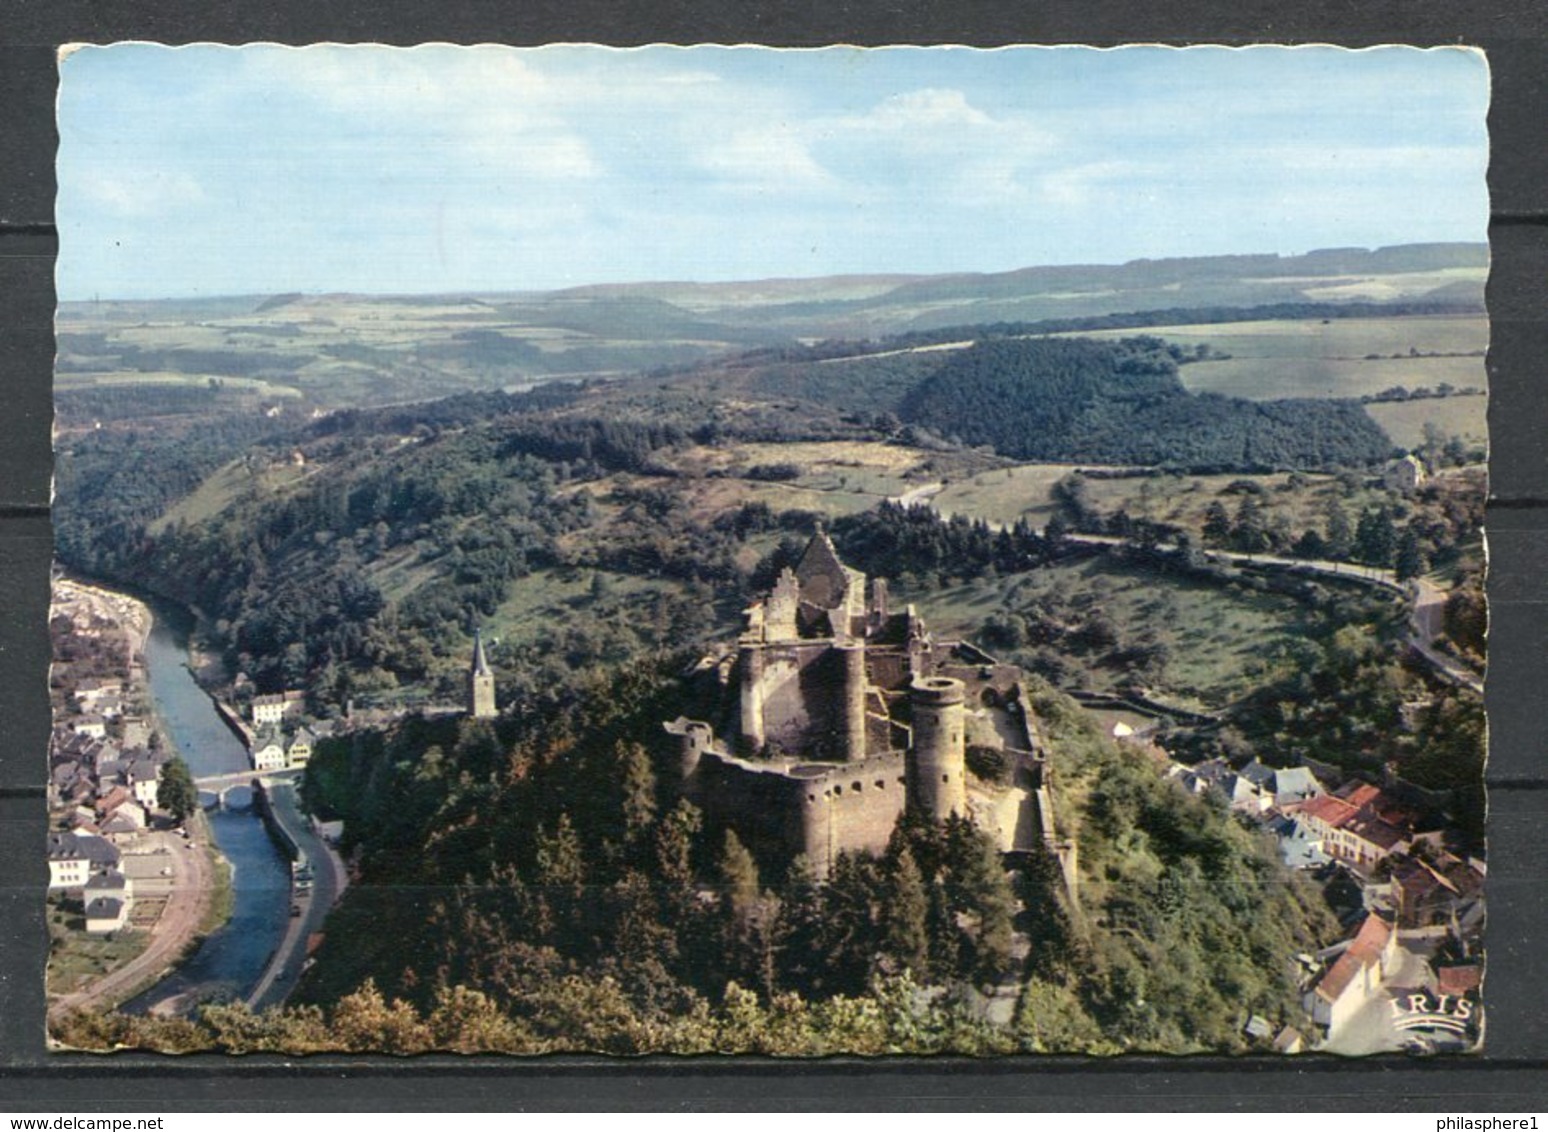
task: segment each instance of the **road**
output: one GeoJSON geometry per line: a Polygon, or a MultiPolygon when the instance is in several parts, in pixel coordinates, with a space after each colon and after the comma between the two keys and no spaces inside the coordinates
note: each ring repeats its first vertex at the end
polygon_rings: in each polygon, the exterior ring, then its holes
{"type": "Polygon", "coordinates": [[[154,833],[146,846],[155,846],[157,838],[167,852],[125,855],[124,864],[138,891],[146,895],[167,895],[168,903],[151,931],[151,943],[139,956],[79,991],[57,998],[50,1007],[50,1013],[63,1013],[75,1008],[115,1006],[143,987],[157,980],[180,960],[191,943],[197,938],[212,895],[214,872],[208,840],[208,827],[203,820],[190,821],[192,837],[187,841],[169,832],[154,833]],[[154,879],[137,876],[147,870],[141,863],[147,860],[154,863],[149,869],[154,879]],[[173,876],[164,880],[158,875],[161,867],[171,867],[173,876]]]}
{"type": "MultiPolygon", "coordinates": [[[[1442,633],[1446,592],[1427,579],[1420,578],[1410,587],[1398,581],[1394,571],[1349,563],[1222,550],[1209,550],[1204,553],[1211,560],[1241,566],[1271,566],[1366,583],[1408,595],[1412,602],[1409,645],[1443,679],[1481,694],[1484,680],[1465,665],[1434,648],[1434,642],[1442,633]]],[[[892,500],[905,507],[925,505],[946,486],[938,481],[916,487],[892,500]]],[[[1126,540],[1113,536],[1070,533],[1061,537],[1072,544],[1106,547],[1125,546],[1126,540]]],[[[1176,546],[1162,543],[1155,548],[1163,552],[1175,552],[1176,546]]],[[[990,522],[991,530],[1004,530],[1005,524],[990,522]]]]}
{"type": "Polygon", "coordinates": [[[299,980],[308,937],[319,929],[348,882],[342,862],[313,830],[307,818],[301,812],[292,785],[274,782],[269,787],[269,800],[275,818],[285,827],[314,867],[313,887],[309,895],[292,894],[292,903],[302,909],[302,914],[291,917],[284,936],[268,966],[247,1000],[254,1009],[280,1004],[293,992],[299,980]]]}
{"type": "Polygon", "coordinates": [[[1471,670],[1453,658],[1435,649],[1432,644],[1444,631],[1444,609],[1447,596],[1446,592],[1429,580],[1422,578],[1417,581],[1413,607],[1411,643],[1415,651],[1444,677],[1479,694],[1483,693],[1483,680],[1471,670]]]}

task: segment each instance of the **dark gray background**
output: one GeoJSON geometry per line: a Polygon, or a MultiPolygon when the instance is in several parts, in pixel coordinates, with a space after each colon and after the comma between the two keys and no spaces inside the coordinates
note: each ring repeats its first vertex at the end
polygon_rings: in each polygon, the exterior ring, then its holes
{"type": "Polygon", "coordinates": [[[259,4],[10,0],[0,4],[0,1110],[91,1112],[296,1109],[411,1110],[551,1108],[832,1109],[1416,1109],[1449,1112],[1548,1109],[1548,901],[1548,778],[1542,753],[1548,604],[1542,579],[1548,560],[1548,448],[1541,369],[1548,354],[1548,156],[1548,9],[1536,2],[1455,3],[1083,2],[1036,5],[973,1],[864,3],[828,0],[759,5],[676,0],[463,3],[275,1],[259,4]],[[52,219],[56,44],[117,41],[446,42],[759,43],[794,46],[905,43],[1206,43],[1469,44],[1485,48],[1492,68],[1491,379],[1492,494],[1488,518],[1491,566],[1489,971],[1486,1052],[1476,1057],[1441,1059],[1038,1059],[783,1063],[737,1059],[441,1059],[389,1060],[50,1055],[43,1049],[43,788],[48,717],[46,685],[54,229],[52,219]]]}

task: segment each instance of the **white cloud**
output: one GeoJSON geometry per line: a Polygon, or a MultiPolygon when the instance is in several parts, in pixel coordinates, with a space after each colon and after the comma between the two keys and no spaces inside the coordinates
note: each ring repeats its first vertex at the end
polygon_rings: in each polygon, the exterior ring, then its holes
{"type": "Polygon", "coordinates": [[[885,100],[864,118],[852,120],[851,128],[901,132],[924,129],[993,127],[994,122],[988,115],[970,105],[962,91],[936,88],[927,88],[895,95],[885,100]]]}
{"type": "Polygon", "coordinates": [[[88,198],[120,215],[137,217],[150,216],[173,209],[203,202],[207,197],[200,183],[186,173],[133,166],[117,166],[87,173],[76,179],[76,185],[88,198]]]}
{"type": "Polygon", "coordinates": [[[701,168],[723,179],[782,187],[817,186],[832,183],[832,176],[812,155],[796,129],[784,124],[764,129],[741,129],[698,154],[696,164],[701,168]]]}

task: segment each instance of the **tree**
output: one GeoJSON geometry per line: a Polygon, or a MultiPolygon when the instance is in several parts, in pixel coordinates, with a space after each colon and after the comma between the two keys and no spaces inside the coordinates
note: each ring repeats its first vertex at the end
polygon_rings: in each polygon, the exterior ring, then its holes
{"type": "Polygon", "coordinates": [[[757,866],[751,854],[733,831],[727,830],[718,872],[723,894],[729,908],[738,919],[745,919],[753,912],[759,899],[760,890],[757,866]]]}
{"type": "Polygon", "coordinates": [[[1337,500],[1330,500],[1327,507],[1325,545],[1328,558],[1337,561],[1342,561],[1349,557],[1353,544],[1353,531],[1347,513],[1337,500]]]}
{"type": "Polygon", "coordinates": [[[188,765],[179,757],[174,757],[162,766],[158,779],[157,799],[159,807],[170,813],[177,823],[185,822],[198,808],[198,792],[188,765]]]}
{"type": "Polygon", "coordinates": [[[1405,528],[1399,540],[1396,553],[1395,572],[1398,581],[1403,582],[1421,576],[1426,570],[1428,565],[1417,535],[1411,527],[1405,528]]]}
{"type": "Polygon", "coordinates": [[[1224,506],[1219,500],[1214,500],[1206,509],[1202,532],[1207,543],[1218,546],[1224,545],[1231,535],[1232,527],[1230,517],[1224,506]]]}
{"type": "Polygon", "coordinates": [[[1010,958],[1016,900],[998,854],[988,836],[967,820],[953,816],[947,823],[946,854],[947,883],[955,911],[968,919],[974,973],[983,980],[994,979],[1007,968],[1010,958]]]}
{"type": "Polygon", "coordinates": [[[1368,509],[1362,513],[1355,533],[1355,551],[1358,558],[1370,566],[1385,567],[1391,565],[1396,545],[1397,536],[1390,512],[1384,507],[1368,509]]]}
{"type": "Polygon", "coordinates": [[[884,911],[884,935],[886,952],[899,968],[911,971],[920,978],[926,977],[929,970],[929,901],[922,874],[909,848],[905,845],[897,855],[888,878],[888,901],[884,911]]]}

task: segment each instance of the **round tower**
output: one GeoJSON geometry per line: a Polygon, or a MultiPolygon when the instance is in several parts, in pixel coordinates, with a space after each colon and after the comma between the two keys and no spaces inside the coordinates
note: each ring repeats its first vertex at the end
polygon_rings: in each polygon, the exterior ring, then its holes
{"type": "Polygon", "coordinates": [[[833,824],[832,800],[826,776],[827,768],[810,765],[792,767],[787,783],[787,793],[794,806],[794,814],[797,824],[793,848],[806,856],[814,877],[820,881],[826,880],[829,874],[832,852],[833,824]]]}
{"type": "Polygon", "coordinates": [[[930,676],[915,678],[910,689],[913,716],[912,747],[908,754],[909,806],[918,814],[939,822],[954,813],[967,817],[965,782],[965,730],[964,711],[965,685],[959,680],[947,677],[930,676]]]}
{"type": "Polygon", "coordinates": [[[698,797],[698,784],[697,772],[704,752],[709,749],[713,741],[713,730],[708,723],[697,721],[687,721],[680,733],[679,764],[681,792],[692,801],[698,797]]]}
{"type": "Polygon", "coordinates": [[[867,746],[866,703],[867,679],[865,646],[861,643],[848,643],[835,646],[842,663],[840,742],[843,758],[848,761],[859,761],[865,759],[867,746]]]}

